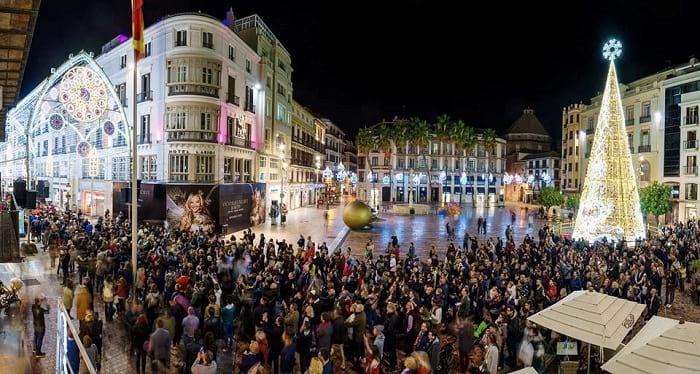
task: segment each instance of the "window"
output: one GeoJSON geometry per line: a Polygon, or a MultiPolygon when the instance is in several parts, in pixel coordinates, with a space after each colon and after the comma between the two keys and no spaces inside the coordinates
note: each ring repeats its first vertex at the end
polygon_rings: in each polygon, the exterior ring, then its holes
{"type": "MultiPolygon", "coordinates": [[[[438,160],[434,159],[432,159],[431,162],[431,168],[436,169],[438,168],[438,160]]],[[[472,162],[474,161],[469,161],[472,162]]]]}
{"type": "Polygon", "coordinates": [[[125,54],[126,55],[122,55],[120,59],[120,68],[125,69],[127,65],[127,55],[125,54]]]}
{"type": "Polygon", "coordinates": [[[647,101],[642,103],[642,111],[641,116],[642,118],[646,118],[647,120],[648,121],[650,117],[650,105],[651,105],[649,101],[647,101]]]}
{"type": "Polygon", "coordinates": [[[686,124],[698,124],[698,106],[692,106],[686,108],[686,124]]]}
{"type": "Polygon", "coordinates": [[[200,128],[201,130],[212,131],[212,114],[210,113],[201,113],[200,118],[200,128]]]}
{"type": "Polygon", "coordinates": [[[125,123],[121,122],[118,125],[117,138],[114,144],[114,147],[117,147],[126,146],[126,135],[125,137],[126,131],[125,123]]]}
{"type": "Polygon", "coordinates": [[[266,166],[266,158],[264,157],[260,157],[259,162],[259,167],[261,168],[265,168],[266,166]]]}
{"type": "Polygon", "coordinates": [[[175,46],[186,46],[187,44],[187,31],[185,30],[180,30],[176,32],[176,39],[175,46]]]}
{"type": "Polygon", "coordinates": [[[209,32],[202,32],[202,46],[205,48],[213,49],[214,48],[213,41],[213,33],[209,32]]]}
{"type": "Polygon", "coordinates": [[[138,101],[144,101],[150,99],[151,93],[150,94],[151,88],[151,79],[150,73],[146,73],[146,74],[141,75],[141,90],[142,94],[140,100],[138,101]]]}
{"type": "Polygon", "coordinates": [[[236,58],[236,51],[234,47],[229,45],[228,48],[228,57],[230,60],[235,62],[236,58]]]}
{"type": "Polygon", "coordinates": [[[157,168],[157,156],[153,155],[148,155],[146,156],[140,156],[139,160],[141,179],[144,180],[157,180],[157,174],[156,176],[157,168]]]}
{"type": "Polygon", "coordinates": [[[590,119],[589,117],[587,123],[588,121],[587,128],[589,129],[593,129],[594,127],[594,119],[591,117],[590,119]]]}
{"type": "Polygon", "coordinates": [[[141,144],[150,143],[150,115],[149,114],[143,115],[141,117],[138,138],[138,142],[141,144]]]}
{"type": "Polygon", "coordinates": [[[286,89],[283,85],[278,83],[277,88],[277,93],[281,95],[286,97],[286,89]]]}
{"type": "MultiPolygon", "coordinates": [[[[131,158],[128,156],[124,156],[122,157],[116,157],[112,158],[112,180],[126,181],[130,179],[130,170],[131,158]]],[[[102,175],[104,172],[104,168],[99,168],[102,175]]]]}
{"type": "Polygon", "coordinates": [[[180,82],[186,82],[187,80],[187,66],[185,65],[179,65],[177,68],[177,81],[180,82]]]}
{"type": "Polygon", "coordinates": [[[628,123],[630,120],[634,121],[634,106],[628,106],[626,107],[625,118],[628,123]]]}
{"type": "Polygon", "coordinates": [[[645,131],[647,130],[641,132],[641,136],[640,145],[644,146],[649,145],[650,145],[650,138],[649,131],[645,131]]]}
{"type": "Polygon", "coordinates": [[[246,72],[251,73],[251,63],[249,59],[246,59],[246,72]]]}
{"type": "Polygon", "coordinates": [[[634,143],[633,140],[633,133],[628,133],[628,144],[630,148],[632,148],[634,143]]]}
{"type": "Polygon", "coordinates": [[[170,154],[170,180],[175,181],[187,181],[189,172],[188,163],[189,155],[185,154],[170,154]]]}
{"type": "Polygon", "coordinates": [[[186,129],[187,116],[187,112],[175,112],[170,114],[168,117],[170,120],[168,126],[168,130],[182,130],[186,129]]]}
{"type": "Polygon", "coordinates": [[[378,164],[378,158],[377,156],[373,156],[371,159],[371,164],[369,165],[373,166],[377,166],[378,164]]]}
{"type": "Polygon", "coordinates": [[[403,169],[405,168],[404,159],[400,158],[397,161],[397,166],[399,169],[403,169]]]}
{"type": "Polygon", "coordinates": [[[277,121],[285,122],[287,121],[287,117],[286,108],[283,104],[279,103],[278,104],[276,117],[277,121]]]}
{"type": "Polygon", "coordinates": [[[693,183],[688,183],[686,184],[685,185],[685,199],[688,200],[697,200],[697,184],[693,183]]]}
{"type": "Polygon", "coordinates": [[[97,149],[102,149],[103,147],[103,133],[102,128],[98,128],[96,131],[95,138],[95,142],[94,144],[97,149]]]}
{"type": "Polygon", "coordinates": [[[272,115],[272,108],[271,99],[267,98],[266,97],[265,104],[265,113],[266,117],[271,117],[272,115]]]}
{"type": "Polygon", "coordinates": [[[203,68],[202,69],[202,83],[211,84],[212,84],[213,78],[213,72],[211,68],[207,68],[205,67],[203,68]]]}
{"type": "Polygon", "coordinates": [[[151,42],[149,42],[144,45],[144,57],[149,57],[151,56],[152,46],[151,42]]]}
{"type": "Polygon", "coordinates": [[[202,182],[214,182],[214,155],[197,155],[197,171],[196,180],[202,182]]]}

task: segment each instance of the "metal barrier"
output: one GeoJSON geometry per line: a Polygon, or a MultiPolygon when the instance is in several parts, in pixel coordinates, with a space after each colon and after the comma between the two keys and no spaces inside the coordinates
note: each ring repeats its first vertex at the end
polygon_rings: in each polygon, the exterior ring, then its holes
{"type": "Polygon", "coordinates": [[[97,371],[92,364],[86,351],[79,337],[78,331],[75,328],[60,298],[57,302],[58,308],[57,316],[56,365],[56,374],[79,374],[73,371],[68,359],[68,331],[72,334],[80,354],[79,360],[82,361],[90,374],[96,374],[97,371]]]}

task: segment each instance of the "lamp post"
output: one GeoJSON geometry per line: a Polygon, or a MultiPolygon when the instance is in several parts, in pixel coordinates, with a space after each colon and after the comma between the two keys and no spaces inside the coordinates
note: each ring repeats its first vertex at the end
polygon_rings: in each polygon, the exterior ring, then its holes
{"type": "Polygon", "coordinates": [[[325,199],[326,210],[328,210],[329,206],[328,198],[330,185],[330,182],[333,176],[333,173],[331,169],[327,166],[323,172],[322,174],[324,178],[324,182],[326,191],[325,195],[325,199]]]}
{"type": "Polygon", "coordinates": [[[466,189],[467,177],[465,172],[463,172],[461,173],[460,182],[462,189],[460,196],[460,207],[462,203],[462,196],[466,193],[466,189]]]}

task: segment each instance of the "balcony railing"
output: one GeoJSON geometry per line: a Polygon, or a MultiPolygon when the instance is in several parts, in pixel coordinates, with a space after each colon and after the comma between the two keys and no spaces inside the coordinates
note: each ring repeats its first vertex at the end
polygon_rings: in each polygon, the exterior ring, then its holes
{"type": "Polygon", "coordinates": [[[685,121],[685,125],[697,125],[698,123],[698,116],[686,116],[685,121]]]}
{"type": "Polygon", "coordinates": [[[225,144],[228,145],[240,147],[250,149],[254,149],[254,143],[247,139],[232,136],[227,138],[227,140],[225,144]]]}
{"type": "Polygon", "coordinates": [[[199,142],[216,143],[216,133],[214,132],[190,131],[176,130],[171,130],[167,132],[168,136],[168,141],[186,141],[199,142]]]}
{"type": "Polygon", "coordinates": [[[651,115],[644,115],[639,117],[639,122],[640,124],[644,123],[651,122],[651,115]]]}
{"type": "Polygon", "coordinates": [[[184,40],[176,40],[175,45],[176,47],[183,46],[187,46],[187,42],[184,40]]]}
{"type": "Polygon", "coordinates": [[[203,48],[214,49],[214,44],[212,43],[202,43],[203,48]]]}
{"type": "Polygon", "coordinates": [[[137,139],[138,144],[151,144],[151,142],[150,133],[149,136],[139,136],[137,139]]]}
{"type": "Polygon", "coordinates": [[[586,129],[586,134],[589,135],[594,133],[595,129],[594,127],[590,127],[586,129]]]}
{"type": "Polygon", "coordinates": [[[149,101],[153,100],[153,91],[151,90],[147,91],[145,91],[137,94],[137,103],[146,102],[144,101],[149,101]]]}
{"type": "Polygon", "coordinates": [[[255,105],[246,105],[245,111],[246,111],[250,112],[254,114],[256,113],[255,109],[255,105]]]}
{"type": "Polygon", "coordinates": [[[697,149],[698,147],[698,141],[696,140],[687,140],[683,142],[683,148],[686,149],[697,149]]]}
{"type": "Polygon", "coordinates": [[[684,169],[684,174],[686,175],[697,176],[697,166],[685,166],[684,169]]]}
{"type": "Polygon", "coordinates": [[[170,84],[168,87],[169,91],[168,92],[169,95],[197,95],[218,98],[218,89],[217,87],[200,84],[182,83],[184,84],[177,83],[175,84],[170,84]]]}
{"type": "Polygon", "coordinates": [[[651,145],[642,145],[638,146],[638,153],[652,152],[651,151],[651,145]]]}
{"type": "Polygon", "coordinates": [[[231,103],[237,106],[240,106],[240,97],[235,95],[236,94],[228,93],[227,94],[227,98],[226,102],[229,103],[231,103]]]}
{"type": "Polygon", "coordinates": [[[634,118],[628,118],[624,120],[626,121],[625,122],[626,126],[631,126],[635,124],[634,118]]]}

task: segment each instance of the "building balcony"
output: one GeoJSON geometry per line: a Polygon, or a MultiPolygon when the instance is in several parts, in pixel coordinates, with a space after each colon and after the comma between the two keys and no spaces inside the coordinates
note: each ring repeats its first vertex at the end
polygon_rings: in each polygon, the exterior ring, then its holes
{"type": "Polygon", "coordinates": [[[641,124],[651,122],[651,115],[644,115],[639,117],[639,123],[641,124]]]}
{"type": "Polygon", "coordinates": [[[153,99],[153,91],[151,90],[147,91],[145,91],[137,94],[137,103],[139,103],[147,101],[152,101],[153,99]]]}
{"type": "Polygon", "coordinates": [[[169,130],[167,133],[167,140],[170,141],[198,142],[216,143],[216,133],[214,132],[193,131],[175,130],[169,130]]]}
{"type": "Polygon", "coordinates": [[[683,148],[686,149],[697,149],[698,147],[698,141],[696,140],[685,140],[687,141],[683,141],[683,148]]]}
{"type": "Polygon", "coordinates": [[[202,43],[202,46],[203,48],[214,49],[214,44],[212,43],[202,43]]]}
{"type": "Polygon", "coordinates": [[[683,168],[684,174],[684,175],[695,176],[697,176],[697,166],[686,166],[683,168]]]}
{"type": "Polygon", "coordinates": [[[122,97],[124,98],[120,98],[120,100],[122,107],[126,108],[127,106],[128,108],[128,101],[126,97],[122,97]]]}
{"type": "Polygon", "coordinates": [[[168,95],[172,96],[179,95],[192,95],[205,96],[214,98],[218,98],[219,96],[218,92],[219,88],[218,87],[201,84],[191,83],[177,83],[173,84],[168,84],[168,95]]]}
{"type": "Polygon", "coordinates": [[[651,152],[651,145],[642,145],[638,146],[638,153],[642,153],[651,152]]]}
{"type": "Polygon", "coordinates": [[[254,114],[256,113],[255,106],[256,105],[246,105],[244,110],[254,114]]]}
{"type": "Polygon", "coordinates": [[[634,148],[635,147],[631,146],[628,148],[630,149],[630,153],[632,154],[636,153],[634,152],[634,148]]]}
{"type": "Polygon", "coordinates": [[[150,134],[147,136],[138,136],[137,139],[137,143],[140,144],[151,144],[151,141],[150,134]]]}
{"type": "Polygon", "coordinates": [[[232,93],[227,93],[227,97],[226,102],[229,103],[233,104],[237,106],[240,106],[240,97],[232,93]]]}
{"type": "Polygon", "coordinates": [[[187,44],[185,40],[176,40],[175,42],[175,46],[178,47],[183,46],[187,46],[187,44]]]}
{"type": "Polygon", "coordinates": [[[239,147],[249,149],[254,149],[254,142],[252,142],[248,139],[240,138],[239,137],[229,136],[225,143],[227,145],[239,147]]]}
{"type": "Polygon", "coordinates": [[[697,125],[698,123],[698,116],[689,116],[685,117],[685,122],[684,124],[688,126],[697,125]]]}
{"type": "Polygon", "coordinates": [[[633,126],[635,123],[634,118],[628,118],[626,119],[625,120],[625,125],[628,126],[633,126]]]}

